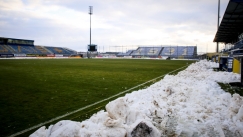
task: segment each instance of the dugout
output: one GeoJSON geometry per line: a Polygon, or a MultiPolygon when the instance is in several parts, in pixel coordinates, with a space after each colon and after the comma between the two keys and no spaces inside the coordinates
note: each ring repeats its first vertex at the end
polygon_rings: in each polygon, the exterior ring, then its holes
{"type": "Polygon", "coordinates": [[[232,57],[222,56],[219,58],[219,70],[223,70],[228,72],[232,72],[233,68],[233,58],[232,57]]]}
{"type": "MultiPolygon", "coordinates": [[[[214,42],[220,42],[226,44],[230,44],[234,46],[228,51],[232,51],[230,53],[230,57],[232,57],[232,70],[234,73],[238,73],[241,74],[241,80],[240,85],[243,86],[243,56],[242,52],[243,48],[243,0],[230,0],[228,4],[225,12],[219,27],[216,33],[214,40],[214,42]]],[[[223,61],[225,59],[222,59],[222,63],[223,61]]]]}
{"type": "Polygon", "coordinates": [[[242,66],[240,65],[242,65],[243,55],[243,49],[239,49],[235,50],[232,50],[230,56],[234,57],[233,58],[233,71],[234,73],[243,74],[241,72],[242,68],[241,70],[242,66]]]}
{"type": "Polygon", "coordinates": [[[233,58],[234,58],[233,65],[233,72],[236,73],[241,74],[241,80],[240,84],[238,84],[236,85],[243,86],[243,49],[237,49],[239,50],[234,50],[232,54],[233,58]]]}
{"type": "Polygon", "coordinates": [[[213,55],[211,59],[212,62],[215,62],[215,56],[213,55]]]}
{"type": "Polygon", "coordinates": [[[218,63],[219,61],[219,55],[213,55],[212,58],[212,62],[214,62],[218,63]]]}

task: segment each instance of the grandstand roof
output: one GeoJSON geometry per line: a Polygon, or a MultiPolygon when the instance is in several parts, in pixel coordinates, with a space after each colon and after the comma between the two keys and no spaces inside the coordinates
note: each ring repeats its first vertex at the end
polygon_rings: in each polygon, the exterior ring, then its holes
{"type": "Polygon", "coordinates": [[[214,42],[220,42],[229,43],[236,42],[238,37],[242,32],[243,34],[243,0],[230,0],[227,7],[220,25],[214,39],[214,42]]]}
{"type": "Polygon", "coordinates": [[[7,44],[15,44],[30,45],[34,45],[34,40],[19,39],[13,38],[0,37],[0,43],[7,44]]]}
{"type": "Polygon", "coordinates": [[[34,42],[34,40],[21,39],[13,38],[1,37],[0,38],[1,39],[3,40],[4,39],[8,40],[7,39],[19,40],[32,41],[34,42]]]}

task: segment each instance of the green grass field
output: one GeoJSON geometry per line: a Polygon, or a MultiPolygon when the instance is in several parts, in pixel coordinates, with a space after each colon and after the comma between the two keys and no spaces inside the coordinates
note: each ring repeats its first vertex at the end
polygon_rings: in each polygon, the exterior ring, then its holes
{"type": "Polygon", "coordinates": [[[228,92],[233,95],[234,94],[236,93],[240,95],[241,96],[243,96],[243,87],[236,86],[232,86],[228,83],[218,83],[221,87],[221,88],[227,92],[228,92]]]}
{"type": "MultiPolygon", "coordinates": [[[[181,61],[171,60],[165,60],[113,59],[30,59],[16,60],[12,59],[10,60],[0,60],[0,107],[1,105],[0,114],[0,136],[8,136],[56,117],[67,113],[101,100],[109,97],[130,88],[162,75],[193,62],[188,60],[181,61]]],[[[82,111],[64,118],[77,121],[81,121],[87,119],[94,113],[104,108],[108,101],[106,101],[82,111]]],[[[28,136],[32,131],[19,136],[28,136]]]]}

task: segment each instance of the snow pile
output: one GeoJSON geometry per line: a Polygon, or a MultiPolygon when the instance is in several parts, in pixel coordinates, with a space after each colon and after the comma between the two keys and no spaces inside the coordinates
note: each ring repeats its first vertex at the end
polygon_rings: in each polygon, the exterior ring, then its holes
{"type": "Polygon", "coordinates": [[[48,128],[42,127],[32,134],[31,137],[53,137],[68,136],[72,137],[76,136],[85,137],[94,137],[98,136],[103,137],[128,137],[149,136],[153,137],[166,136],[185,136],[189,137],[204,136],[233,136],[238,137],[243,136],[243,98],[236,93],[232,96],[221,89],[217,82],[221,82],[225,83],[232,82],[240,82],[240,75],[226,72],[216,72],[212,70],[212,67],[218,66],[218,64],[202,60],[191,65],[185,70],[180,72],[176,75],[167,75],[160,81],[145,89],[133,92],[111,102],[106,105],[106,111],[101,111],[94,115],[89,119],[82,122],[76,122],[67,120],[61,121],[48,128]]]}

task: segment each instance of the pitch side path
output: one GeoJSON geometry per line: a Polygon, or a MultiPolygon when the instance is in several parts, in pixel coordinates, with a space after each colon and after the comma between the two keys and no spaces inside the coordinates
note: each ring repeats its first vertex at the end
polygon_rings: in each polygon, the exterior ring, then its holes
{"type": "Polygon", "coordinates": [[[0,136],[27,136],[41,126],[47,126],[63,119],[69,119],[77,121],[81,121],[87,119],[94,113],[104,108],[105,104],[110,101],[125,94],[149,85],[161,79],[167,74],[173,74],[183,69],[193,61],[186,60],[182,61],[168,60],[138,60],[124,59],[120,60],[104,59],[93,59],[89,60],[83,59],[63,59],[59,60],[51,59],[49,60],[0,60],[0,84],[2,89],[0,93],[1,115],[1,130],[0,136]]]}

